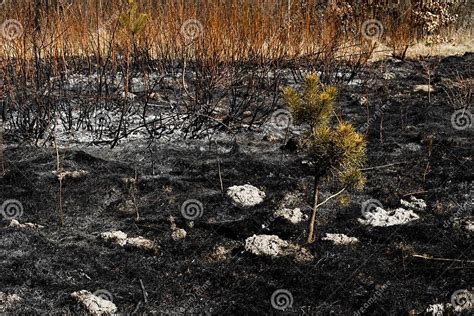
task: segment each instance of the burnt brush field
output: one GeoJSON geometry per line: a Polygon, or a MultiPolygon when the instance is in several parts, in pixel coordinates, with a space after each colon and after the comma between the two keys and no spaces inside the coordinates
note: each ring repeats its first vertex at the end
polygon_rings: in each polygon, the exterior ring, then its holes
{"type": "MultiPolygon", "coordinates": [[[[120,313],[209,313],[222,314],[255,313],[375,314],[430,314],[440,303],[448,314],[450,304],[469,304],[473,298],[459,290],[471,291],[473,278],[472,217],[473,181],[473,138],[471,101],[459,120],[453,115],[458,111],[451,96],[460,78],[469,79],[472,87],[474,55],[468,52],[462,56],[421,60],[388,59],[364,68],[339,95],[336,110],[367,135],[366,185],[363,190],[351,193],[348,200],[342,205],[333,200],[320,207],[316,224],[316,242],[306,245],[307,220],[294,224],[274,215],[280,207],[297,208],[309,215],[313,181],[307,156],[293,145],[303,129],[297,125],[283,128],[270,119],[257,128],[215,132],[207,138],[182,140],[150,139],[146,137],[124,138],[112,150],[109,143],[71,142],[56,151],[54,147],[28,145],[9,132],[7,120],[5,126],[4,171],[0,179],[1,199],[21,201],[21,215],[18,204],[4,209],[0,232],[0,289],[7,295],[18,294],[19,302],[0,301],[3,311],[18,313],[82,313],[86,308],[70,296],[74,291],[87,290],[113,302],[120,313]],[[420,218],[405,224],[383,227],[360,224],[361,206],[375,199],[383,209],[399,208],[401,198],[409,202],[411,195],[426,202],[427,208],[415,211],[420,218]],[[309,257],[302,261],[293,256],[269,256],[252,254],[246,247],[246,239],[254,235],[273,235],[307,249],[309,257]],[[249,183],[266,193],[263,202],[250,208],[237,207],[226,193],[228,187],[249,183]],[[153,248],[128,247],[103,239],[101,233],[120,230],[130,237],[140,236],[155,243],[153,248]],[[357,243],[336,245],[324,238],[327,233],[338,233],[357,238],[357,243]],[[183,203],[189,200],[199,200],[198,214],[190,219],[183,216],[183,203]],[[10,224],[13,217],[20,223],[33,223],[44,227],[20,227],[10,224]],[[186,230],[185,237],[172,234],[178,229],[186,230]],[[434,69],[428,78],[426,68],[434,69]],[[429,79],[432,87],[425,90],[429,79]],[[58,175],[57,158],[61,165],[58,175]]],[[[321,200],[334,193],[329,182],[321,188],[321,200]]],[[[297,86],[299,81],[288,75],[283,82],[297,86]]],[[[469,308],[460,312],[469,315],[469,308]]]]}
{"type": "Polygon", "coordinates": [[[474,3],[462,0],[363,0],[359,1],[331,0],[159,0],[40,0],[22,1],[0,0],[0,314],[145,314],[412,315],[473,315],[474,254],[472,244],[474,225],[473,126],[474,48],[472,40],[474,3]]]}

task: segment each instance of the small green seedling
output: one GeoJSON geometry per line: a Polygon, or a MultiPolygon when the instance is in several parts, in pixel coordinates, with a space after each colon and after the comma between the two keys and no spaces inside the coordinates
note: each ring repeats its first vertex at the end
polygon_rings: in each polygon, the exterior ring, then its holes
{"type": "Polygon", "coordinates": [[[148,14],[142,13],[138,13],[138,6],[135,0],[128,0],[128,9],[119,16],[119,22],[123,30],[130,34],[134,36],[140,32],[145,26],[148,20],[148,14]]]}
{"type": "Polygon", "coordinates": [[[315,239],[314,229],[318,207],[325,203],[330,199],[338,196],[348,189],[361,189],[365,183],[365,178],[361,171],[366,157],[366,142],[363,136],[355,130],[350,123],[343,122],[338,118],[335,125],[332,121],[335,115],[334,104],[338,89],[332,86],[321,87],[320,81],[317,75],[311,74],[305,77],[302,94],[290,87],[284,87],[283,92],[283,97],[294,119],[296,124],[309,124],[309,129],[299,141],[300,148],[307,152],[314,166],[314,186],[312,211],[308,226],[307,243],[313,243],[315,239]],[[321,183],[328,179],[336,180],[341,190],[322,203],[318,205],[318,196],[321,183]]]}

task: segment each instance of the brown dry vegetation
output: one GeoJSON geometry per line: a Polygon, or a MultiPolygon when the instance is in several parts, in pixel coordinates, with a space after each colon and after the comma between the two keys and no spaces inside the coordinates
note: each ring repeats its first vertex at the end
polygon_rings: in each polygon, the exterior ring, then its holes
{"type": "MultiPolygon", "coordinates": [[[[373,45],[362,35],[361,28],[364,22],[374,18],[381,22],[380,40],[394,47],[403,47],[427,35],[436,34],[449,27],[450,31],[460,26],[458,14],[465,11],[465,1],[458,1],[457,5],[417,0],[408,5],[402,0],[400,5],[390,5],[390,1],[332,1],[312,0],[265,0],[191,1],[183,0],[171,1],[141,0],[137,2],[139,11],[148,14],[148,21],[144,30],[133,36],[134,45],[142,54],[158,58],[203,57],[221,60],[245,60],[259,58],[272,58],[311,56],[319,53],[334,56],[334,51],[366,51],[373,45]],[[197,20],[202,26],[202,35],[190,44],[183,36],[181,31],[184,23],[191,19],[197,20]]],[[[1,55],[6,56],[27,57],[33,55],[35,43],[39,46],[41,57],[64,58],[71,56],[101,56],[109,52],[114,59],[121,54],[130,41],[130,34],[123,34],[117,19],[127,8],[127,1],[99,0],[70,1],[60,0],[35,0],[16,2],[5,1],[0,14],[1,20],[17,19],[23,27],[23,36],[15,41],[3,41],[1,55]]]]}
{"type": "MultiPolygon", "coordinates": [[[[289,67],[297,78],[302,79],[301,68],[308,67],[321,72],[322,81],[331,80],[333,74],[342,71],[353,77],[381,47],[404,59],[407,47],[428,36],[442,39],[461,28],[471,27],[464,15],[469,14],[464,0],[450,4],[419,0],[392,5],[393,1],[261,0],[172,0],[137,0],[135,9],[134,1],[94,0],[73,1],[59,0],[14,1],[6,0],[1,2],[2,40],[0,44],[2,90],[9,108],[18,112],[17,121],[10,129],[37,139],[44,137],[59,102],[69,102],[73,97],[84,101],[85,117],[90,117],[91,107],[103,107],[103,102],[118,104],[123,116],[131,110],[127,98],[133,78],[154,73],[164,77],[178,67],[184,78],[174,83],[175,95],[183,96],[184,114],[196,113],[196,109],[201,109],[197,116],[185,129],[199,130],[208,119],[222,127],[241,120],[244,113],[253,112],[250,125],[265,118],[275,108],[279,93],[278,69],[289,67]],[[70,75],[77,73],[87,75],[94,85],[90,94],[65,95],[64,83],[70,75]],[[123,83],[118,90],[109,89],[107,81],[123,74],[123,83]],[[217,113],[224,99],[228,104],[237,99],[244,101],[231,105],[225,116],[217,113]],[[146,21],[137,26],[140,14],[146,15],[146,21]],[[123,23],[124,15],[129,17],[130,23],[123,23]],[[245,91],[237,97],[235,91],[240,89],[245,91]]],[[[145,121],[149,91],[154,91],[150,82],[140,107],[147,131],[151,129],[145,121]]],[[[117,141],[123,131],[123,117],[114,136],[117,141]]],[[[160,126],[174,125],[160,119],[160,126]]],[[[63,108],[70,117],[70,105],[63,108]]],[[[66,125],[69,131],[73,125],[70,120],[66,125]]]]}

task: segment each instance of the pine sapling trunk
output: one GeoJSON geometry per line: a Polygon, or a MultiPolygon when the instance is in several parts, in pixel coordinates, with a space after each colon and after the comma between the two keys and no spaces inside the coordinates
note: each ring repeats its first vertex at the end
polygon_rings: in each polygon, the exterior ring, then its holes
{"type": "Polygon", "coordinates": [[[319,182],[317,177],[316,176],[315,180],[313,196],[313,202],[311,216],[309,220],[308,227],[307,243],[313,243],[315,240],[315,231],[314,231],[316,219],[317,209],[318,203],[319,187],[318,182],[319,182]]]}

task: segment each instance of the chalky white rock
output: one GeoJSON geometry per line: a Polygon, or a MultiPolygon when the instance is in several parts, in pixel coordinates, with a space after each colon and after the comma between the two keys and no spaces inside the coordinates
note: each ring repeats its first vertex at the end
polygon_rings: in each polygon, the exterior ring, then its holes
{"type": "Polygon", "coordinates": [[[249,208],[257,205],[263,202],[266,196],[265,192],[260,190],[254,186],[247,184],[243,185],[229,187],[227,191],[227,196],[232,199],[233,204],[239,207],[244,208],[249,208]]]}
{"type": "Polygon", "coordinates": [[[329,241],[337,245],[346,245],[355,244],[359,242],[359,240],[355,237],[350,237],[344,234],[339,234],[327,233],[325,237],[322,238],[322,240],[329,241]]]}
{"type": "Polygon", "coordinates": [[[153,241],[140,236],[136,237],[128,237],[127,234],[121,231],[112,231],[110,232],[105,232],[100,234],[101,238],[105,240],[116,244],[120,246],[126,246],[148,250],[154,250],[160,248],[153,241]]]}
{"type": "Polygon", "coordinates": [[[301,222],[307,218],[307,216],[301,212],[300,208],[291,209],[285,208],[286,209],[281,209],[274,212],[274,216],[277,218],[282,218],[289,222],[293,224],[297,224],[301,222]]]}
{"type": "Polygon", "coordinates": [[[416,210],[421,211],[425,210],[427,206],[426,202],[422,199],[419,199],[413,196],[411,196],[410,199],[410,201],[403,200],[403,199],[400,201],[401,205],[409,209],[413,209],[416,210]]]}
{"type": "Polygon", "coordinates": [[[94,315],[107,315],[112,314],[117,312],[117,308],[115,304],[110,301],[97,296],[86,290],[81,290],[71,294],[71,297],[83,305],[86,310],[90,313],[94,315]]]}
{"type": "Polygon", "coordinates": [[[38,224],[30,223],[21,223],[17,220],[16,219],[12,219],[9,225],[9,227],[24,229],[27,228],[36,229],[40,229],[45,227],[43,226],[38,224]]]}
{"type": "Polygon", "coordinates": [[[300,246],[284,240],[275,235],[254,235],[247,238],[245,242],[245,249],[246,251],[258,256],[264,256],[277,257],[288,256],[293,257],[296,261],[301,263],[308,262],[314,259],[313,255],[307,249],[300,246]]]}
{"type": "Polygon", "coordinates": [[[392,211],[388,211],[380,207],[376,207],[374,210],[370,210],[362,214],[362,218],[357,219],[361,224],[374,226],[379,227],[384,227],[396,225],[400,225],[408,223],[419,219],[419,216],[411,210],[407,210],[403,208],[398,208],[392,211]]]}

